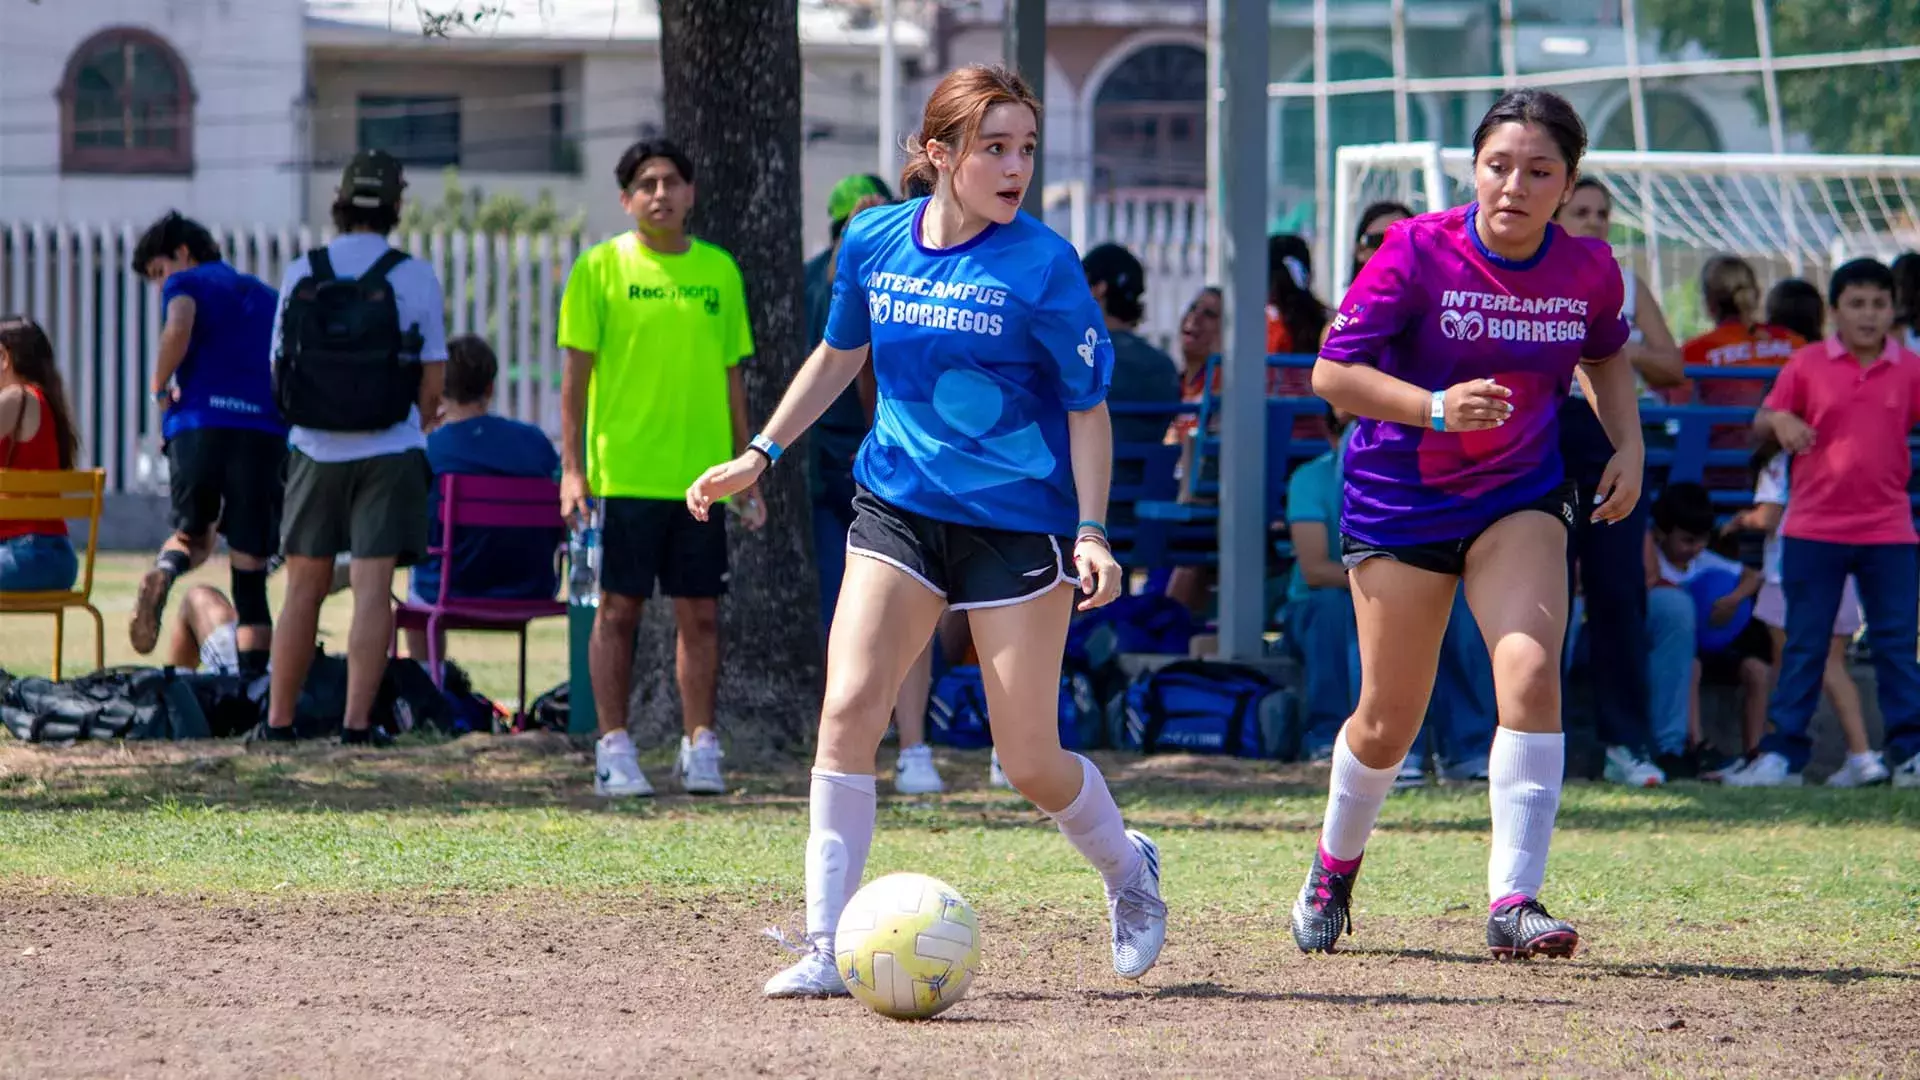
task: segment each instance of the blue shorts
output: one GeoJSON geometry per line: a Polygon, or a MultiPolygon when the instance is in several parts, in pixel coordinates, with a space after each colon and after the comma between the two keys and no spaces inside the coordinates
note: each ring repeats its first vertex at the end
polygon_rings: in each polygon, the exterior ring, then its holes
{"type": "Polygon", "coordinates": [[[15,592],[66,591],[72,589],[78,576],[78,560],[70,539],[64,535],[30,534],[0,541],[0,591],[15,592]]]}

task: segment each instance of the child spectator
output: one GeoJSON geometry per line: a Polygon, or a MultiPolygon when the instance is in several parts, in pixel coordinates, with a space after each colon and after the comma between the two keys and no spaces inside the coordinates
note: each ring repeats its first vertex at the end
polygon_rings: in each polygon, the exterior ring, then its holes
{"type": "Polygon", "coordinates": [[[1774,729],[1761,743],[1761,755],[1727,781],[1744,787],[1798,784],[1812,748],[1807,729],[1817,702],[1846,578],[1857,576],[1886,733],[1884,753],[1897,787],[1920,787],[1920,666],[1915,649],[1920,597],[1913,512],[1906,487],[1912,473],[1908,434],[1920,417],[1920,358],[1892,336],[1894,276],[1884,264],[1861,258],[1836,268],[1828,289],[1836,336],[1798,349],[1782,371],[1753,424],[1757,435],[1773,438],[1794,457],[1789,473],[1793,511],[1781,524],[1781,583],[1786,609],[1786,645],[1768,713],[1774,729]]]}
{"type": "MultiPolygon", "coordinates": [[[[0,317],[0,468],[26,470],[67,470],[75,467],[78,440],[49,338],[35,322],[23,316],[0,317]]],[[[4,497],[0,497],[0,592],[62,591],[71,589],[78,575],[78,561],[64,521],[7,520],[4,497]]]]}
{"type": "Polygon", "coordinates": [[[1818,288],[1811,283],[1799,278],[1787,278],[1779,281],[1768,291],[1765,304],[1765,319],[1767,323],[1784,328],[1809,343],[1825,338],[1826,302],[1818,288]]]}
{"type": "MultiPolygon", "coordinates": [[[[1850,575],[1846,580],[1823,674],[1823,685],[1841,728],[1849,753],[1842,767],[1827,778],[1828,787],[1856,787],[1885,781],[1889,774],[1880,756],[1869,748],[1860,694],[1847,665],[1847,646],[1863,624],[1855,579],[1850,575]]],[[[1727,528],[1752,530],[1766,534],[1763,568],[1764,581],[1754,608],[1754,620],[1767,626],[1773,645],[1775,679],[1785,644],[1786,606],[1781,586],[1779,529],[1787,505],[1789,456],[1771,441],[1755,453],[1756,479],[1753,507],[1735,516],[1727,528]]],[[[1764,718],[1743,732],[1743,757],[1739,768],[1756,757],[1764,726],[1764,718]]]]}
{"type": "Polygon", "coordinates": [[[1772,654],[1771,640],[1763,624],[1751,619],[1727,647],[1709,652],[1699,648],[1697,603],[1690,588],[1698,576],[1713,570],[1737,576],[1738,586],[1714,600],[1708,619],[1710,626],[1724,626],[1737,615],[1739,605],[1759,593],[1762,575],[1706,548],[1714,533],[1714,513],[1707,489],[1693,482],[1669,484],[1652,506],[1653,526],[1645,545],[1648,604],[1650,711],[1658,761],[1667,773],[1688,774],[1690,753],[1701,744],[1698,688],[1702,675],[1736,681],[1742,689],[1745,731],[1757,733],[1765,723],[1772,654]]]}
{"type": "MultiPolygon", "coordinates": [[[[438,478],[448,475],[557,478],[561,462],[550,438],[538,427],[491,413],[499,364],[492,348],[478,336],[465,335],[449,341],[440,423],[426,439],[426,455],[436,481],[429,495],[428,506],[434,543],[438,542],[442,510],[438,478]]],[[[466,527],[455,531],[452,554],[452,596],[492,599],[552,599],[558,588],[555,554],[565,535],[560,531],[466,527]]],[[[440,557],[428,556],[414,566],[411,577],[412,600],[431,604],[439,595],[443,568],[440,557]]],[[[408,654],[423,661],[429,655],[424,629],[407,629],[408,654]]]]}

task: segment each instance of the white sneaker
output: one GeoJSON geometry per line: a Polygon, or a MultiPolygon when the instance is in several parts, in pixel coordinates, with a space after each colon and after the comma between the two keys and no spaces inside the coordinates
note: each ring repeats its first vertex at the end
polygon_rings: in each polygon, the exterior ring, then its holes
{"type": "Polygon", "coordinates": [[[674,772],[686,793],[715,795],[727,793],[727,788],[721,769],[722,752],[718,738],[711,730],[703,730],[693,741],[683,736],[674,772]]]}
{"type": "Polygon", "coordinates": [[[1762,787],[1801,786],[1805,783],[1802,774],[1790,771],[1787,759],[1777,752],[1766,752],[1753,759],[1745,768],[1726,775],[1722,782],[1729,787],[1762,787]]]}
{"type": "Polygon", "coordinates": [[[1160,894],[1160,859],[1157,846],[1142,833],[1129,829],[1126,834],[1142,855],[1143,862],[1135,881],[1109,897],[1113,962],[1116,973],[1129,980],[1138,979],[1154,966],[1164,943],[1167,911],[1160,894]]]}
{"type": "Polygon", "coordinates": [[[617,732],[596,741],[595,795],[607,797],[651,797],[654,790],[639,767],[636,750],[626,732],[617,732]]]}
{"type": "Polygon", "coordinates": [[[763,995],[770,998],[825,997],[849,996],[849,992],[829,950],[821,942],[790,967],[772,976],[765,985],[763,995]]]}
{"type": "Polygon", "coordinates": [[[934,763],[931,746],[924,744],[902,749],[898,755],[894,785],[896,792],[905,795],[917,795],[940,794],[944,789],[944,783],[934,763]]]}
{"type": "Polygon", "coordinates": [[[1630,749],[1623,746],[1613,746],[1606,749],[1603,775],[1605,780],[1611,783],[1637,788],[1652,788],[1662,786],[1667,779],[1663,771],[1651,762],[1641,758],[1630,749]]]}
{"type": "Polygon", "coordinates": [[[1915,753],[1900,765],[1892,769],[1892,786],[1898,788],[1920,787],[1920,753],[1915,753]]]}
{"type": "Polygon", "coordinates": [[[1879,752],[1869,751],[1858,755],[1849,755],[1844,764],[1825,780],[1826,786],[1837,788],[1850,788],[1871,785],[1887,781],[1891,775],[1879,752]]]}
{"type": "Polygon", "coordinates": [[[1006,789],[1011,789],[1012,787],[1000,765],[996,749],[992,754],[990,762],[989,783],[991,787],[1006,789]]]}

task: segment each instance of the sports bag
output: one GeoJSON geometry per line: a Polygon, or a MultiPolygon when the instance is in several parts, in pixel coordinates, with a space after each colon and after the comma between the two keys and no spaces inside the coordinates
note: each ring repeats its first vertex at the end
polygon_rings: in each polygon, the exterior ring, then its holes
{"type": "MultiPolygon", "coordinates": [[[[993,745],[980,667],[973,665],[959,665],[948,670],[934,683],[928,707],[928,737],[931,742],[963,749],[977,749],[993,745]]],[[[1062,670],[1058,709],[1059,736],[1063,748],[1075,750],[1096,748],[1102,740],[1103,725],[1089,672],[1069,662],[1062,670]]]]}
{"type": "Polygon", "coordinates": [[[410,256],[392,248],[356,279],[337,278],[326,247],[308,252],[310,271],[287,295],[273,371],[274,401],[288,423],[325,432],[376,432],[406,420],[418,398],[422,372],[419,356],[425,342],[418,326],[402,329],[396,294],[386,276],[410,256]]]}
{"type": "Polygon", "coordinates": [[[112,667],[59,683],[38,677],[0,678],[0,721],[19,741],[61,743],[91,739],[174,740],[220,737],[245,732],[257,722],[259,712],[248,699],[240,676],[192,673],[174,668],[112,667]]]}
{"type": "Polygon", "coordinates": [[[1263,731],[1262,705],[1281,688],[1260,671],[1240,665],[1209,661],[1182,660],[1139,675],[1125,694],[1118,740],[1122,748],[1148,753],[1165,750],[1247,757],[1273,757],[1281,748],[1269,746],[1263,731]]]}

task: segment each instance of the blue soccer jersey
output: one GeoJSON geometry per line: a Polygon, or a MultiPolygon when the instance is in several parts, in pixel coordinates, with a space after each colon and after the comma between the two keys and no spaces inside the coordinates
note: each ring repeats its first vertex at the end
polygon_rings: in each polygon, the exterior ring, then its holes
{"type": "Polygon", "coordinates": [[[1105,400],[1113,365],[1112,343],[1071,244],[1024,212],[1008,225],[992,225],[967,243],[935,251],[920,243],[920,221],[927,199],[864,211],[848,227],[840,253],[825,341],[844,350],[871,344],[878,397],[874,424],[855,461],[855,480],[887,503],[938,521],[1021,532],[1072,535],[1080,519],[1069,457],[1067,412],[1091,409],[1105,400]]]}

